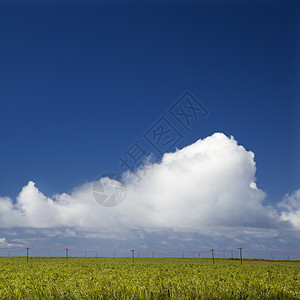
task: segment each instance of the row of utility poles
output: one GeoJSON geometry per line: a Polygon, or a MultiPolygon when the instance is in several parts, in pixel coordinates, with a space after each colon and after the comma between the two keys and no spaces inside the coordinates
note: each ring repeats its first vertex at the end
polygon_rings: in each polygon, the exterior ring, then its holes
{"type": "MultiPolygon", "coordinates": [[[[242,253],[242,249],[244,248],[240,247],[237,249],[239,249],[240,255],[240,260],[242,266],[242,259],[243,261],[242,253]]],[[[135,253],[136,250],[133,249],[129,251],[133,252],[132,253],[132,263],[134,263],[135,253]]],[[[215,263],[214,260],[214,253],[215,249],[210,249],[211,253],[212,251],[212,256],[213,264],[215,263]]],[[[182,252],[182,258],[184,258],[184,252],[182,252]]],[[[225,259],[225,250],[223,250],[224,257],[225,259]]],[[[233,250],[231,250],[232,257],[233,259],[233,250]]],[[[66,253],[67,259],[68,257],[68,253],[67,251],[66,253]]],[[[68,252],[69,248],[65,248],[68,252]]],[[[139,250],[138,252],[138,258],[139,256],[139,250]]],[[[152,253],[152,258],[153,256],[153,251],[152,253]]]]}
{"type": "MultiPolygon", "coordinates": [[[[215,249],[213,248],[211,249],[210,249],[212,257],[212,261],[214,265],[215,262],[215,254],[214,256],[215,249]]],[[[240,258],[241,266],[243,261],[242,251],[243,247],[239,247],[240,258]]],[[[134,263],[135,256],[135,252],[138,250],[131,249],[132,257],[132,263],[134,263]]],[[[29,255],[29,250],[31,249],[30,247],[26,247],[26,255],[27,261],[28,263],[29,255]]],[[[66,258],[68,261],[69,257],[69,252],[70,248],[64,248],[66,254],[66,258]]],[[[229,250],[231,251],[231,257],[233,260],[233,250],[229,250]]],[[[225,251],[223,248],[223,256],[225,259],[225,251]]],[[[50,249],[48,249],[48,255],[50,258],[50,249]]],[[[140,251],[138,251],[138,257],[140,257],[140,251]]],[[[152,250],[152,258],[154,257],[154,253],[152,250]]],[[[182,258],[184,258],[184,252],[182,252],[182,258]]],[[[96,257],[98,257],[98,253],[96,250],[96,257]]],[[[115,257],[115,250],[113,253],[113,257],[115,257]]],[[[8,251],[9,255],[10,258],[10,251],[8,251]]],[[[86,252],[88,251],[85,251],[85,258],[86,256],[86,252]]],[[[193,251],[193,258],[195,257],[193,251]]],[[[200,251],[199,253],[199,258],[200,256],[200,251]]]]}
{"type": "MultiPolygon", "coordinates": [[[[239,249],[240,255],[240,260],[242,266],[242,259],[243,261],[242,253],[242,249],[244,248],[240,247],[237,249],[239,249]]],[[[213,264],[215,263],[214,260],[214,253],[215,249],[213,248],[209,250],[212,252],[212,258],[213,264]]],[[[233,260],[233,250],[231,250],[231,257],[233,260]]],[[[223,256],[225,259],[225,251],[223,248],[223,256]]]]}

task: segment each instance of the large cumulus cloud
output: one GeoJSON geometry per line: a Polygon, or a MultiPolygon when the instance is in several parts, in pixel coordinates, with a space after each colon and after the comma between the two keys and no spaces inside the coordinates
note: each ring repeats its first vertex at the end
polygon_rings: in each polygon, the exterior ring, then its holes
{"type": "Polygon", "coordinates": [[[112,233],[129,229],[168,229],[197,231],[201,228],[210,226],[241,227],[274,228],[291,224],[299,227],[299,199],[298,194],[292,198],[286,198],[282,204],[286,208],[281,217],[273,207],[263,205],[265,193],[256,186],[256,167],[253,153],[237,143],[233,137],[228,137],[221,133],[216,133],[208,137],[173,153],[166,153],[160,162],[148,165],[141,169],[136,174],[128,173],[123,174],[123,179],[127,187],[127,194],[125,200],[118,206],[111,208],[105,208],[97,203],[94,198],[92,192],[93,183],[87,183],[75,189],[69,194],[57,194],[50,198],[39,191],[34,182],[30,181],[22,190],[15,201],[6,197],[0,197],[0,227],[31,227],[42,228],[63,227],[109,229],[112,233]]]}

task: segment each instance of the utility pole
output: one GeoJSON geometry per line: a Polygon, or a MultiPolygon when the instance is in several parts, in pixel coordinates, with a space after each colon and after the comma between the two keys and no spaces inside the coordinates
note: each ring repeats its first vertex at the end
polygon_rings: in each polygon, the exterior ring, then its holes
{"type": "Polygon", "coordinates": [[[70,248],[64,248],[66,252],[66,257],[68,260],[69,256],[69,252],[70,248]]]}
{"type": "Polygon", "coordinates": [[[240,252],[240,256],[241,266],[242,264],[242,249],[244,248],[240,247],[238,248],[240,252]]]}
{"type": "Polygon", "coordinates": [[[133,249],[129,251],[133,252],[132,253],[132,261],[134,264],[134,254],[135,250],[133,249]]]}
{"type": "Polygon", "coordinates": [[[48,257],[50,258],[51,255],[50,254],[51,249],[48,249],[48,257]]]}
{"type": "Polygon", "coordinates": [[[213,248],[209,250],[212,252],[212,257],[213,263],[214,265],[214,254],[215,248],[214,250],[213,248]]]}
{"type": "Polygon", "coordinates": [[[26,249],[27,257],[27,263],[28,263],[29,249],[32,249],[29,247],[24,248],[26,249]]]}
{"type": "Polygon", "coordinates": [[[231,250],[231,258],[233,261],[233,250],[231,250]]]}
{"type": "Polygon", "coordinates": [[[225,259],[226,258],[225,255],[225,249],[223,249],[223,258],[225,259]]]}

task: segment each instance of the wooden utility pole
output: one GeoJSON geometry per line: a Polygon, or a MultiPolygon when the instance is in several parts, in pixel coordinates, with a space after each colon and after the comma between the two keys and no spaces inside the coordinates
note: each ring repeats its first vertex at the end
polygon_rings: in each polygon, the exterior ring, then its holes
{"type": "Polygon", "coordinates": [[[29,249],[32,249],[29,247],[24,248],[26,249],[27,258],[27,262],[28,264],[29,251],[29,249]]]}
{"type": "Polygon", "coordinates": [[[214,265],[214,254],[215,248],[214,250],[213,248],[209,250],[212,252],[212,257],[213,263],[214,265]]]}
{"type": "Polygon", "coordinates": [[[133,249],[129,251],[133,252],[132,253],[132,261],[134,264],[134,254],[135,250],[133,249]]]}
{"type": "Polygon", "coordinates": [[[69,252],[70,248],[64,248],[66,252],[66,257],[68,260],[69,256],[69,252]]]}
{"type": "Polygon", "coordinates": [[[240,256],[241,266],[242,264],[242,249],[244,248],[240,247],[238,248],[240,252],[240,256]]]}

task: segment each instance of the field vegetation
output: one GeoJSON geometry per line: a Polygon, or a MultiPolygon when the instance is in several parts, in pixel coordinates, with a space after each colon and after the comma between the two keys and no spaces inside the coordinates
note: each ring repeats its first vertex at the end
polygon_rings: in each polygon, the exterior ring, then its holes
{"type": "Polygon", "coordinates": [[[199,258],[194,259],[184,258],[136,258],[133,265],[131,258],[68,258],[48,258],[30,257],[28,264],[25,257],[14,257],[8,258],[0,257],[0,299],[296,299],[300,300],[300,263],[292,262],[244,261],[242,267],[239,260],[223,259],[216,259],[213,266],[211,259],[199,258]]]}

